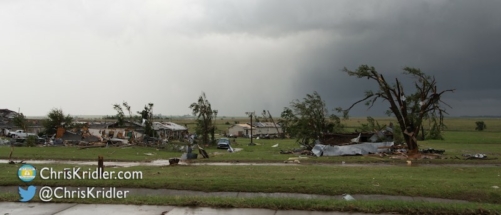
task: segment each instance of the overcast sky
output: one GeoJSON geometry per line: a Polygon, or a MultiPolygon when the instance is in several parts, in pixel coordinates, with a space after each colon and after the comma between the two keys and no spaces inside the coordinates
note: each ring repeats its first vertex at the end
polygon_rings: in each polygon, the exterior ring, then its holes
{"type": "MultiPolygon", "coordinates": [[[[455,88],[456,92],[443,96],[443,100],[454,107],[448,111],[452,116],[469,115],[501,115],[501,1],[491,0],[470,1],[466,0],[388,1],[359,0],[335,1],[242,1],[143,1],[102,1],[71,0],[51,1],[7,1],[0,1],[0,88],[2,92],[0,108],[19,110],[29,116],[45,115],[53,108],[61,108],[71,115],[115,115],[112,104],[127,101],[136,112],[149,102],[154,103],[154,114],[181,115],[192,113],[188,107],[203,91],[220,116],[241,116],[247,111],[261,112],[265,108],[276,116],[294,99],[300,99],[317,90],[331,109],[339,106],[346,107],[363,96],[365,90],[376,89],[375,83],[350,77],[341,71],[344,67],[355,69],[362,64],[371,65],[389,78],[400,77],[404,66],[420,68],[423,72],[436,76],[439,89],[455,88]]],[[[377,103],[371,112],[362,104],[352,114],[363,116],[384,114],[387,103],[377,103]]],[[[407,92],[413,88],[408,84],[407,92]]]]}

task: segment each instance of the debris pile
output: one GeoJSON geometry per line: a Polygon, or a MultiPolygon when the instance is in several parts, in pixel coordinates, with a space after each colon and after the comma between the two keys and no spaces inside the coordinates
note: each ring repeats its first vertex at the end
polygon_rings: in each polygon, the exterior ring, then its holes
{"type": "Polygon", "coordinates": [[[309,155],[313,156],[315,154],[312,151],[304,149],[294,149],[290,150],[280,150],[280,154],[288,154],[305,155],[309,155]]]}
{"type": "Polygon", "coordinates": [[[420,153],[425,154],[444,154],[445,150],[436,150],[432,148],[427,148],[429,149],[424,149],[420,150],[420,153]]]}
{"type": "Polygon", "coordinates": [[[347,145],[337,145],[333,146],[321,144],[317,139],[317,142],[312,150],[313,154],[314,154],[318,157],[323,156],[334,156],[357,155],[364,155],[381,153],[385,152],[389,154],[391,146],[393,146],[393,142],[387,142],[367,143],[363,143],[347,145]]]}

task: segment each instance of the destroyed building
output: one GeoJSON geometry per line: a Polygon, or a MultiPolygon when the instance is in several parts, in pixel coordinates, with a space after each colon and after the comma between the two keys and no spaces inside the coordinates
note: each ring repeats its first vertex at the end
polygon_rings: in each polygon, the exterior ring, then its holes
{"type": "Polygon", "coordinates": [[[12,120],[16,115],[17,117],[17,112],[12,111],[7,109],[0,109],[0,136],[6,136],[9,130],[15,127],[14,122],[13,124],[12,120]]]}
{"type": "Polygon", "coordinates": [[[101,124],[95,124],[89,129],[92,134],[101,136],[104,138],[109,138],[128,139],[132,137],[137,138],[143,136],[144,132],[144,127],[142,124],[130,121],[125,121],[123,125],[121,126],[116,122],[108,124],[105,123],[101,124]]]}
{"type": "Polygon", "coordinates": [[[166,138],[171,139],[173,138],[178,139],[182,137],[184,133],[188,132],[187,128],[181,125],[171,122],[154,122],[152,126],[153,126],[153,128],[161,138],[166,138]]]}
{"type": "Polygon", "coordinates": [[[282,133],[282,129],[280,125],[270,122],[253,122],[253,134],[258,136],[271,135],[277,135],[280,133],[282,133]]]}
{"type": "Polygon", "coordinates": [[[0,120],[7,119],[11,119],[15,118],[18,114],[17,112],[7,109],[0,109],[0,120]]]}

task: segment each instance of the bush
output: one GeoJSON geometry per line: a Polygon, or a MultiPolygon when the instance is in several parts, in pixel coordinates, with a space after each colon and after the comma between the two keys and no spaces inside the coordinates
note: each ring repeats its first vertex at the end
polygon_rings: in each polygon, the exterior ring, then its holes
{"type": "Polygon", "coordinates": [[[405,143],[405,142],[402,131],[401,132],[400,126],[396,125],[398,126],[394,126],[393,138],[394,138],[393,140],[395,144],[400,144],[405,143]]]}
{"type": "Polygon", "coordinates": [[[32,146],[36,146],[37,138],[36,136],[28,136],[26,140],[26,145],[31,147],[32,146]]]}
{"type": "Polygon", "coordinates": [[[480,131],[484,131],[482,130],[486,129],[486,123],[485,125],[484,121],[478,121],[476,122],[476,126],[475,130],[480,131]]]}
{"type": "Polygon", "coordinates": [[[443,135],[442,137],[442,132],[439,126],[440,125],[434,124],[430,130],[426,137],[426,139],[437,140],[444,140],[443,135]]]}

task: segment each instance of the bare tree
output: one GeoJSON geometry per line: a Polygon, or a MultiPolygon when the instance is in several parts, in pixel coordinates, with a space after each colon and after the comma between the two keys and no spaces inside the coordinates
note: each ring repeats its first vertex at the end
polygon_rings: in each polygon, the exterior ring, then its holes
{"type": "Polygon", "coordinates": [[[395,82],[392,86],[384,79],[383,75],[378,73],[374,67],[370,67],[366,65],[362,65],[355,71],[351,71],[346,68],[343,71],[350,75],[359,78],[365,78],[376,81],[379,85],[379,89],[376,93],[370,90],[366,92],[365,98],[353,103],[348,109],[337,108],[338,112],[343,112],[346,118],[350,110],[357,104],[365,101],[365,103],[370,109],[378,99],[382,99],[390,104],[389,110],[387,111],[388,115],[394,114],[397,119],[400,128],[404,134],[404,138],[410,152],[414,153],[418,152],[418,148],[416,136],[418,135],[424,119],[431,117],[435,119],[438,117],[438,125],[443,127],[443,116],[447,113],[441,104],[451,107],[440,99],[445,92],[454,92],[455,88],[441,91],[437,91],[436,81],[434,77],[429,76],[425,74],[418,69],[407,67],[404,68],[404,74],[409,75],[416,80],[414,83],[416,91],[412,94],[406,95],[400,81],[396,77],[395,82]]]}

